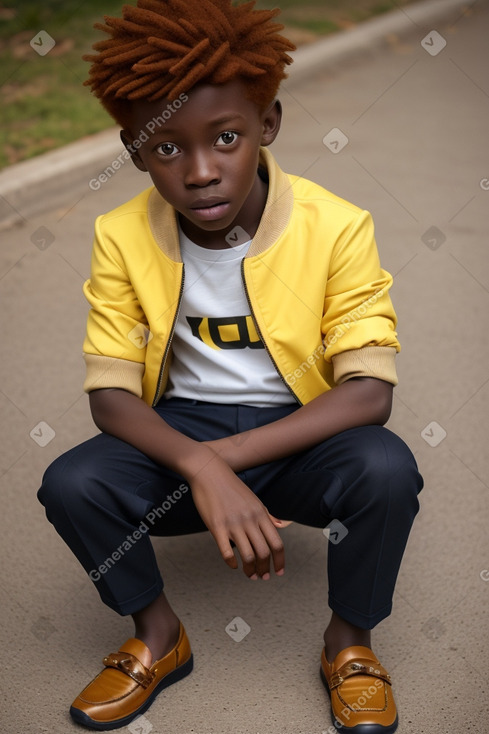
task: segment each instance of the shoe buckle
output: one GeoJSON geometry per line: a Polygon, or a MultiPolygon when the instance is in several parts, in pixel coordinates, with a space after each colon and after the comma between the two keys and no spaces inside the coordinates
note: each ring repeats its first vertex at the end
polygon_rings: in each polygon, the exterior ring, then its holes
{"type": "Polygon", "coordinates": [[[117,652],[105,657],[102,661],[106,667],[111,667],[119,670],[128,676],[145,689],[153,682],[155,676],[155,672],[150,670],[139,661],[136,657],[129,653],[121,652],[117,652]]]}

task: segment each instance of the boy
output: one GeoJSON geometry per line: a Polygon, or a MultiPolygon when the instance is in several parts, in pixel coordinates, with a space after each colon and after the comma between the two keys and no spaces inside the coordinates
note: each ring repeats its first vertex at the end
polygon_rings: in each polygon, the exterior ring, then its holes
{"type": "Polygon", "coordinates": [[[380,268],[370,215],[310,182],[283,173],[267,149],[280,131],[281,107],[275,96],[293,45],[276,33],[284,27],[271,21],[278,11],[255,11],[252,2],[234,7],[229,0],[139,0],[137,8],[124,6],[124,18],[105,18],[109,38],[95,45],[89,85],[122,128],[121,137],[137,168],[150,174],[154,186],[97,221],[91,275],[83,290],[91,306],[84,347],[91,412],[101,434],[66,453],[47,470],[39,494],[49,519],[91,576],[104,602],[120,614],[133,616],[135,635],[104,660],[104,671],[78,695],[69,711],[76,722],[101,731],[125,726],[145,711],[161,690],[192,671],[192,654],[186,633],[165,595],[148,534],[173,535],[210,530],[225,563],[254,580],[284,574],[284,549],[278,530],[291,520],[322,529],[335,519],[346,536],[328,548],[330,622],[324,634],[320,673],[331,697],[333,722],[359,734],[395,731],[398,719],[389,676],[370,648],[370,630],[390,613],[394,586],[422,484],[411,452],[399,438],[386,429],[395,384],[396,318],[389,297],[391,276],[380,268]]]}

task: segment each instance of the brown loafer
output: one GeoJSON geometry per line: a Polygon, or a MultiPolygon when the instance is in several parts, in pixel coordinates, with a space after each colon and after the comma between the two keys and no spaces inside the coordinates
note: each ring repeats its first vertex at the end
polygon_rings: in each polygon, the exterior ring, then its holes
{"type": "Polygon", "coordinates": [[[193,667],[193,658],[189,642],[184,627],[180,623],[180,634],[176,647],[147,669],[138,659],[147,648],[141,640],[132,637],[118,651],[104,658],[105,669],[83,690],[73,703],[70,709],[71,717],[78,723],[92,729],[103,730],[110,730],[128,725],[131,721],[145,712],[159,693],[165,688],[183,678],[191,672],[193,667]]]}
{"type": "Polygon", "coordinates": [[[397,711],[392,692],[390,676],[379,662],[370,648],[362,646],[352,646],[341,651],[330,665],[323,650],[322,652],[320,673],[331,699],[332,720],[336,728],[342,731],[351,731],[355,734],[390,734],[396,730],[398,725],[397,711]]]}

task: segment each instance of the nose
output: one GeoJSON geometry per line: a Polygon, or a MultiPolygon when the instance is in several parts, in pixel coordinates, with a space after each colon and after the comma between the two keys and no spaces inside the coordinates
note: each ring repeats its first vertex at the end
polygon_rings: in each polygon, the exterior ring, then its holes
{"type": "Polygon", "coordinates": [[[190,188],[193,187],[198,187],[200,188],[219,183],[220,181],[220,174],[215,157],[211,151],[199,150],[195,150],[188,156],[187,166],[185,174],[185,185],[190,188]]]}

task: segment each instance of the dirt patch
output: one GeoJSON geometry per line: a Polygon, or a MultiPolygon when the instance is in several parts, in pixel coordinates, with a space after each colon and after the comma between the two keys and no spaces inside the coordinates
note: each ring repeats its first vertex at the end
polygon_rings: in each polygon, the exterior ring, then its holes
{"type": "Polygon", "coordinates": [[[21,100],[27,97],[32,98],[37,98],[43,96],[50,87],[49,79],[40,77],[35,82],[25,83],[6,83],[1,87],[0,94],[3,104],[7,104],[21,100]]]}

